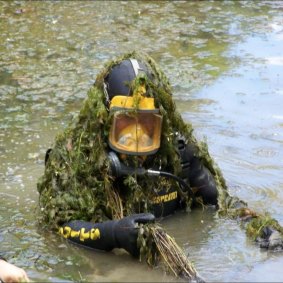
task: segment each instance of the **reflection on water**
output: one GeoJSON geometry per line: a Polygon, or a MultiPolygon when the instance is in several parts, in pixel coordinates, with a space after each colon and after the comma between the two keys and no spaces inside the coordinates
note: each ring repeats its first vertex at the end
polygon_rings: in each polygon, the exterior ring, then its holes
{"type": "MultiPolygon", "coordinates": [[[[176,102],[185,119],[193,123],[197,137],[207,139],[211,153],[222,170],[232,193],[245,200],[258,211],[268,211],[283,224],[282,190],[283,184],[281,180],[283,128],[282,76],[283,6],[281,1],[220,1],[134,2],[104,1],[36,2],[25,1],[5,2],[1,1],[0,6],[0,193],[1,204],[0,227],[1,250],[9,260],[25,268],[32,280],[39,281],[159,281],[172,282],[176,280],[159,269],[152,270],[125,254],[98,253],[71,245],[55,235],[42,230],[36,224],[35,208],[38,200],[35,184],[43,171],[43,158],[46,150],[52,143],[55,136],[79,110],[86,93],[99,70],[108,59],[134,49],[142,49],[154,57],[164,70],[172,83],[176,102]]],[[[194,211],[188,214],[181,213],[165,220],[163,224],[171,235],[186,249],[201,275],[208,281],[283,281],[283,276],[280,271],[283,261],[282,256],[261,251],[247,238],[238,223],[223,219],[216,219],[214,211],[194,211]]]]}

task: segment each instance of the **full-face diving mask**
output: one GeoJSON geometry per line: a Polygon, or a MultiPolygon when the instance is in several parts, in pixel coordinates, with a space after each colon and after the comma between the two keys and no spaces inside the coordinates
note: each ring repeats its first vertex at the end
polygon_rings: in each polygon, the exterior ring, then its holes
{"type": "Polygon", "coordinates": [[[109,146],[117,152],[129,155],[140,155],[144,156],[156,153],[160,146],[160,140],[162,121],[162,117],[159,113],[159,109],[156,109],[154,105],[154,98],[139,96],[138,99],[134,96],[114,96],[111,101],[110,106],[110,113],[112,116],[112,122],[109,137],[109,146]]]}

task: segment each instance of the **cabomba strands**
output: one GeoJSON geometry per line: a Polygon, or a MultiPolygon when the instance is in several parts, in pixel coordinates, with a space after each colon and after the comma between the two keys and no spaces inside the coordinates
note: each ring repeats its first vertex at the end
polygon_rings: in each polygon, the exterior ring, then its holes
{"type": "MultiPolygon", "coordinates": [[[[96,222],[119,218],[138,212],[150,212],[151,204],[147,197],[152,193],[152,187],[157,189],[175,187],[178,191],[178,185],[174,181],[165,179],[161,177],[154,181],[147,177],[141,178],[137,181],[137,176],[129,176],[124,180],[125,189],[123,199],[119,194],[110,175],[109,164],[107,157],[108,146],[107,142],[111,119],[105,104],[105,97],[103,89],[104,78],[108,73],[112,66],[127,58],[133,58],[144,61],[152,71],[152,81],[146,81],[149,96],[154,97],[156,105],[160,110],[163,118],[161,145],[159,150],[153,159],[151,165],[166,168],[174,174],[178,174],[181,169],[179,157],[175,149],[175,137],[176,131],[183,136],[187,142],[195,145],[198,149],[198,156],[210,171],[215,179],[219,195],[218,200],[219,216],[244,219],[251,216],[253,220],[244,226],[248,235],[254,238],[261,236],[264,227],[270,225],[282,234],[282,228],[277,221],[266,215],[248,212],[246,203],[235,197],[230,196],[226,183],[219,168],[209,154],[206,142],[198,142],[194,136],[192,124],[184,121],[178,111],[172,98],[172,89],[166,76],[157,66],[153,59],[145,54],[134,51],[108,63],[98,75],[94,84],[90,89],[78,115],[63,132],[57,135],[48,161],[45,168],[43,176],[38,180],[37,186],[39,194],[39,220],[41,227],[57,230],[60,225],[71,220],[77,219],[96,222]],[[135,211],[138,206],[139,211],[135,211]]],[[[181,196],[189,207],[192,201],[185,196],[181,196]]],[[[139,87],[140,80],[134,81],[134,87],[139,87]]],[[[169,254],[164,246],[163,254],[169,254]]],[[[152,258],[147,263],[153,263],[152,258]]]]}

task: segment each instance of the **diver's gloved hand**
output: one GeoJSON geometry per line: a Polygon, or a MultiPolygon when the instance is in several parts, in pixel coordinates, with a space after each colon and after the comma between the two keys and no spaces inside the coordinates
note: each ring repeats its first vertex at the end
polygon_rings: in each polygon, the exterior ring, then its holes
{"type": "Polygon", "coordinates": [[[140,254],[137,246],[138,230],[138,223],[147,223],[154,222],[155,216],[149,213],[143,213],[141,214],[135,214],[124,218],[120,220],[115,220],[98,223],[94,223],[86,221],[74,220],[64,224],[59,230],[59,233],[65,238],[75,243],[99,250],[109,251],[115,248],[122,248],[129,252],[132,255],[136,257],[140,254]]]}
{"type": "Polygon", "coordinates": [[[282,251],[283,249],[283,237],[281,233],[280,235],[280,232],[269,226],[265,226],[263,230],[263,233],[262,237],[258,240],[261,248],[265,248],[271,250],[278,251],[282,251]]]}
{"type": "Polygon", "coordinates": [[[132,256],[137,257],[139,256],[139,251],[137,246],[138,230],[138,224],[140,224],[151,223],[155,221],[155,217],[153,214],[149,213],[142,213],[140,214],[134,214],[127,217],[125,217],[117,222],[114,229],[115,236],[118,248],[122,248],[129,252],[132,256]]]}

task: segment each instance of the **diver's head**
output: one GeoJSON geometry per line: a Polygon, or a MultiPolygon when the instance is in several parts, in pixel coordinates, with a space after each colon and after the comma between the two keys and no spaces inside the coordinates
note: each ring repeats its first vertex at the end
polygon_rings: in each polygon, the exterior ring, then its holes
{"type": "Polygon", "coordinates": [[[144,156],[151,155],[157,152],[160,146],[160,140],[162,120],[159,109],[155,107],[155,102],[154,97],[149,97],[148,90],[148,82],[152,79],[152,75],[145,63],[143,63],[136,59],[125,59],[118,64],[114,65],[104,79],[104,85],[105,99],[111,115],[112,119],[108,142],[110,147],[115,151],[121,154],[127,155],[144,156]]]}
{"type": "Polygon", "coordinates": [[[130,58],[123,60],[119,63],[113,66],[107,75],[104,79],[104,87],[106,102],[109,103],[114,96],[120,95],[127,96],[131,96],[133,91],[131,87],[131,83],[138,77],[142,77],[144,76],[151,79],[152,75],[149,70],[145,63],[144,63],[139,60],[130,58]]]}

